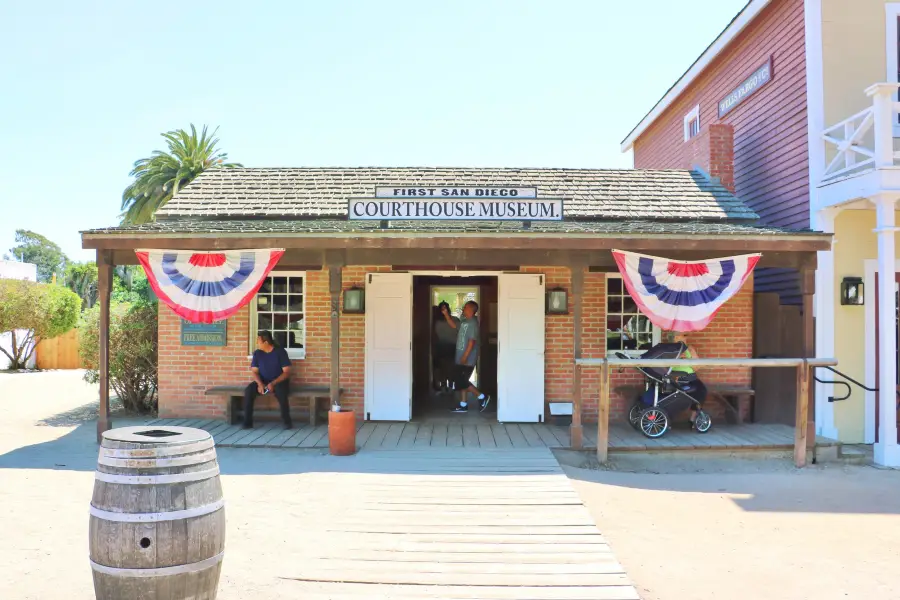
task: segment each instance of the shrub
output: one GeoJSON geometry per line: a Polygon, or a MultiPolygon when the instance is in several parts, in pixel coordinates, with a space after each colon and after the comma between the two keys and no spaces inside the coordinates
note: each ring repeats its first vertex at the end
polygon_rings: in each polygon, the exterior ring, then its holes
{"type": "Polygon", "coordinates": [[[12,346],[9,353],[4,347],[0,349],[9,359],[11,369],[24,368],[36,348],[35,340],[49,339],[67,332],[76,325],[82,302],[80,297],[69,289],[59,285],[38,283],[21,280],[0,280],[0,332],[11,332],[12,346]],[[23,336],[17,335],[16,330],[25,330],[29,332],[23,336]]]}
{"type": "MultiPolygon", "coordinates": [[[[154,412],[157,407],[157,392],[158,324],[156,303],[143,303],[134,305],[112,303],[110,313],[110,385],[127,410],[140,413],[154,412]]],[[[85,380],[91,383],[99,382],[99,305],[84,312],[79,330],[79,351],[88,370],[85,375],[85,380]]]]}

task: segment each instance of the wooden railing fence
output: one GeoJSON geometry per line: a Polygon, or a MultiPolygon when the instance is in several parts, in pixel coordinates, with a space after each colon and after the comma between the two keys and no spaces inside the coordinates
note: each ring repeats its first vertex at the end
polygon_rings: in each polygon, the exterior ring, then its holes
{"type": "MultiPolygon", "coordinates": [[[[632,359],[610,358],[584,358],[575,360],[576,369],[587,367],[600,367],[600,388],[598,412],[597,459],[602,463],[606,463],[608,459],[609,437],[610,367],[627,367],[662,368],[683,366],[700,367],[722,367],[793,368],[797,370],[797,393],[794,450],[794,462],[797,467],[804,467],[807,461],[808,423],[811,370],[816,367],[835,366],[839,363],[833,358],[822,359],[816,358],[780,358],[774,359],[746,358],[694,359],[632,359]]],[[[581,426],[581,395],[576,393],[573,409],[573,425],[581,426]]]]}

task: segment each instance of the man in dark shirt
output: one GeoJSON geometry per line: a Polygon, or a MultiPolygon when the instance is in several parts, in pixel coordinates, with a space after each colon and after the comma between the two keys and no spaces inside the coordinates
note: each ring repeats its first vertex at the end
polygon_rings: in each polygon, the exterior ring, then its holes
{"type": "Polygon", "coordinates": [[[253,409],[255,400],[258,395],[273,393],[278,401],[285,429],[292,429],[288,398],[291,362],[285,349],[275,345],[273,338],[269,332],[263,330],[257,337],[257,350],[252,354],[251,369],[254,381],[245,388],[244,395],[244,428],[253,428],[253,409]]]}

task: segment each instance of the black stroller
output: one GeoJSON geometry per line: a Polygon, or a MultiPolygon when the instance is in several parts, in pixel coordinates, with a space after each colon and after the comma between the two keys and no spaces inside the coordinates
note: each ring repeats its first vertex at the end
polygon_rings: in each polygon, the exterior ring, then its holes
{"type": "MultiPolygon", "coordinates": [[[[671,368],[657,368],[635,367],[645,376],[645,391],[636,398],[629,409],[628,418],[630,424],[649,438],[660,438],[670,427],[671,417],[689,408],[694,408],[697,412],[693,427],[698,433],[707,433],[712,425],[710,415],[701,409],[706,397],[707,391],[705,386],[695,375],[676,371],[671,368]]],[[[687,348],[684,343],[660,343],[650,348],[639,357],[645,359],[678,359],[687,348]]],[[[616,352],[618,358],[632,358],[622,353],[616,352]]]]}

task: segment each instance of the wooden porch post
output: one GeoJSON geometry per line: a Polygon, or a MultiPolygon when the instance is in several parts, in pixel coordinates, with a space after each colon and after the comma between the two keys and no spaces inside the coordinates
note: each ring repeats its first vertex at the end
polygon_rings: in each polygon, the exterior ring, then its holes
{"type": "Polygon", "coordinates": [[[330,265],[329,270],[329,278],[331,321],[331,350],[330,383],[331,406],[340,405],[340,297],[342,289],[342,268],[338,265],[330,265]]]}
{"type": "Polygon", "coordinates": [[[107,250],[97,250],[98,284],[98,300],[100,304],[99,341],[99,359],[98,364],[100,388],[99,393],[99,405],[97,427],[97,443],[102,442],[102,433],[111,429],[109,396],[110,384],[109,355],[110,327],[110,304],[112,281],[112,253],[107,250]]]}
{"type": "Polygon", "coordinates": [[[604,360],[601,366],[600,373],[600,393],[598,403],[598,424],[597,447],[597,455],[598,461],[602,464],[607,462],[608,454],[609,407],[610,401],[610,368],[608,362],[604,360]]]}
{"type": "MultiPolygon", "coordinates": [[[[571,268],[573,310],[574,346],[574,356],[576,360],[582,358],[582,320],[583,304],[582,300],[585,266],[577,262],[571,268]]],[[[581,370],[581,369],[576,363],[573,374],[573,388],[572,392],[573,408],[572,420],[570,428],[571,449],[579,449],[583,447],[581,370]]]]}
{"type": "MultiPolygon", "coordinates": [[[[797,398],[795,422],[795,439],[794,460],[796,466],[801,467],[806,465],[808,448],[815,446],[815,402],[811,398],[815,388],[810,385],[811,369],[805,360],[802,365],[798,367],[797,380],[797,398]]],[[[813,304],[815,288],[815,269],[807,267],[800,270],[800,289],[802,296],[802,333],[803,359],[815,358],[815,325],[813,315],[813,304]]]]}
{"type": "Polygon", "coordinates": [[[803,362],[797,368],[797,394],[795,428],[794,461],[796,467],[806,467],[807,459],[808,430],[810,422],[808,418],[810,388],[809,383],[810,368],[805,358],[803,362]]]}

